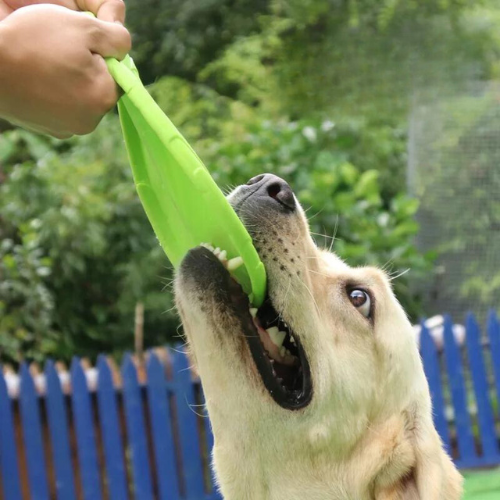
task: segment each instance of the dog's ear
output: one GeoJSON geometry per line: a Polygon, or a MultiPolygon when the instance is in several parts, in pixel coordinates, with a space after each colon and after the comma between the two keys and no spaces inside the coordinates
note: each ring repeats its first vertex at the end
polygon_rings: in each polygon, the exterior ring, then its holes
{"type": "Polygon", "coordinates": [[[444,451],[439,437],[434,428],[430,427],[427,433],[416,432],[411,440],[414,456],[414,463],[410,471],[402,475],[391,484],[379,484],[375,492],[375,500],[460,500],[462,492],[462,478],[449,457],[444,451]]]}

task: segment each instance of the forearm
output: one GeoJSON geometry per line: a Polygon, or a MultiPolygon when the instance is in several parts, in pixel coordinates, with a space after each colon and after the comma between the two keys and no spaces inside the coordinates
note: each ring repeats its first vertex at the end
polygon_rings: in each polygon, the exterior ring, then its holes
{"type": "Polygon", "coordinates": [[[0,118],[7,118],[9,107],[9,102],[8,87],[10,86],[9,79],[9,75],[12,71],[8,46],[8,27],[0,20],[0,118]]]}

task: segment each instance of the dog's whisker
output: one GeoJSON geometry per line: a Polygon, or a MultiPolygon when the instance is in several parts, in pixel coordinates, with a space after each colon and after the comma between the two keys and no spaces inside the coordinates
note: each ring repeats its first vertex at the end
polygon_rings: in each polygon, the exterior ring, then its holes
{"type": "Polygon", "coordinates": [[[412,269],[408,268],[406,270],[402,271],[394,276],[390,276],[389,279],[391,281],[395,280],[408,273],[412,269]]]}
{"type": "Polygon", "coordinates": [[[334,226],[334,231],[330,245],[328,251],[331,252],[335,241],[336,241],[336,239],[339,223],[339,216],[337,213],[335,227],[334,226]]]}

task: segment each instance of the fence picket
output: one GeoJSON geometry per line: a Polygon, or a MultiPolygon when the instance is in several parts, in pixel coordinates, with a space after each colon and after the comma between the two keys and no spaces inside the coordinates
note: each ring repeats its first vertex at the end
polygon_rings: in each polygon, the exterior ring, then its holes
{"type": "Polygon", "coordinates": [[[466,387],[464,380],[462,362],[460,352],[454,337],[451,319],[446,315],[444,330],[444,352],[455,418],[455,422],[457,433],[458,448],[460,453],[460,462],[470,464],[475,463],[477,459],[475,448],[470,416],[468,411],[466,387]]]}
{"type": "MultiPolygon", "coordinates": [[[[494,311],[490,311],[487,324],[487,330],[490,346],[490,348],[495,384],[497,400],[500,406],[500,326],[496,315],[494,311]]],[[[498,415],[500,418],[500,410],[498,410],[498,415]]]]}
{"type": "Polygon", "coordinates": [[[46,470],[47,472],[43,443],[39,403],[33,380],[29,372],[27,365],[23,363],[20,370],[20,402],[21,418],[28,473],[30,491],[31,497],[40,500],[49,500],[49,494],[47,477],[46,470]]]}
{"type": "Polygon", "coordinates": [[[421,329],[420,344],[420,348],[424,369],[429,385],[431,395],[434,421],[437,430],[440,435],[447,453],[451,453],[450,438],[449,430],[445,412],[445,403],[443,395],[443,384],[439,362],[438,353],[434,342],[423,322],[422,321],[421,329]]]}
{"type": "Polygon", "coordinates": [[[132,360],[129,354],[127,354],[122,365],[123,388],[128,438],[131,452],[135,497],[138,500],[153,500],[153,489],[152,482],[144,417],[141,390],[138,383],[137,372],[132,360]]]}
{"type": "Polygon", "coordinates": [[[117,394],[113,384],[111,371],[105,357],[101,355],[98,359],[98,375],[97,398],[98,402],[100,426],[103,439],[103,443],[106,473],[108,481],[108,487],[111,500],[128,500],[127,480],[121,435],[120,434],[120,423],[117,405],[117,394]]]}
{"type": "Polygon", "coordinates": [[[163,500],[180,500],[180,494],[178,474],[176,463],[175,450],[171,424],[173,415],[170,406],[165,380],[164,366],[155,354],[151,353],[147,363],[148,385],[148,399],[153,433],[155,437],[153,444],[154,444],[155,459],[159,486],[159,498],[163,500]]]}
{"type": "Polygon", "coordinates": [[[91,404],[90,395],[88,390],[87,381],[79,359],[75,357],[72,361],[71,366],[72,400],[78,455],[78,459],[80,467],[84,500],[100,500],[102,496],[100,484],[99,466],[98,464],[94,426],[91,404]]]}
{"type": "Polygon", "coordinates": [[[3,498],[6,500],[21,500],[21,488],[20,484],[18,462],[13,421],[12,408],[12,403],[7,392],[7,388],[5,380],[0,371],[0,475],[2,480],[3,492],[3,498]]]}
{"type": "Polygon", "coordinates": [[[202,498],[205,494],[199,435],[197,424],[195,395],[188,360],[185,354],[179,351],[171,351],[173,379],[176,383],[175,388],[180,434],[184,476],[185,478],[187,498],[192,499],[202,498]]]}
{"type": "Polygon", "coordinates": [[[497,440],[495,434],[495,425],[493,412],[489,395],[489,389],[486,371],[480,341],[480,337],[479,328],[472,314],[468,314],[466,328],[466,342],[470,367],[478,413],[478,421],[483,452],[483,464],[495,464],[500,458],[497,440]]]}
{"type": "Polygon", "coordinates": [[[48,421],[50,433],[52,452],[56,481],[56,490],[57,498],[61,500],[70,500],[76,498],[69,440],[69,430],[64,398],[59,378],[52,361],[48,361],[45,368],[47,387],[46,401],[48,421]]]}

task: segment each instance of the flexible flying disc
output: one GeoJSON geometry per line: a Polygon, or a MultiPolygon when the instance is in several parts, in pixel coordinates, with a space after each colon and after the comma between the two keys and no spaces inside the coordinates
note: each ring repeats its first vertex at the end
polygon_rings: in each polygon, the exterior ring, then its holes
{"type": "Polygon", "coordinates": [[[265,269],[253,244],[251,237],[202,162],[184,138],[146,90],[131,58],[127,56],[123,61],[108,58],[107,63],[110,73],[124,92],[118,103],[121,124],[138,194],[151,224],[161,245],[174,267],[178,266],[187,252],[202,243],[207,243],[226,251],[228,259],[240,256],[244,264],[234,271],[235,277],[249,295],[252,303],[258,307],[264,300],[266,285],[265,269]]]}

